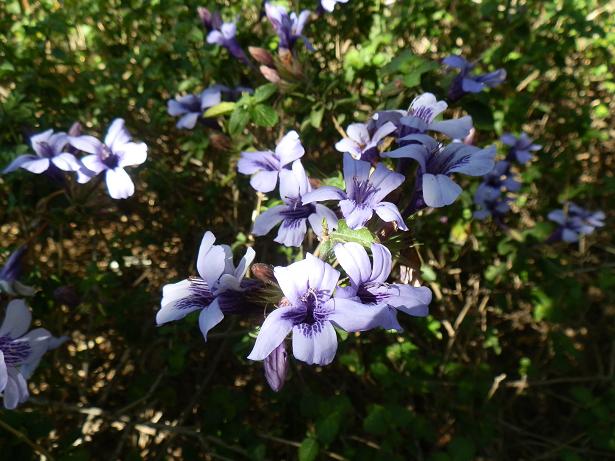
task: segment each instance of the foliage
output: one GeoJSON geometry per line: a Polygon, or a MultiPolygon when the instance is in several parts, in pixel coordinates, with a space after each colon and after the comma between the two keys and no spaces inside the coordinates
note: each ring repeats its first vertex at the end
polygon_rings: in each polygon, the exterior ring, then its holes
{"type": "MultiPolygon", "coordinates": [[[[606,459],[615,453],[614,329],[615,305],[614,247],[609,232],[615,195],[613,117],[615,24],[612,4],[587,0],[504,2],[495,1],[423,2],[352,0],[329,14],[313,16],[304,33],[317,49],[309,54],[299,42],[297,57],[302,71],[284,73],[285,84],[274,88],[259,72],[234,60],[226,50],[206,44],[194,1],[7,0],[0,8],[0,139],[0,166],[29,150],[28,135],[50,128],[65,130],[76,120],[101,137],[113,118],[123,117],[134,136],[149,145],[149,159],[135,177],[137,193],[127,201],[111,201],[103,191],[70,183],[64,194],[50,181],[21,172],[0,176],[3,260],[18,244],[29,244],[26,283],[41,288],[30,303],[36,320],[51,330],[71,335],[70,343],[45,357],[31,381],[32,399],[17,412],[0,411],[0,446],[6,459],[36,459],[41,453],[56,459],[423,459],[437,461],[484,459],[606,459]],[[402,239],[394,256],[402,264],[419,270],[436,296],[426,319],[400,319],[406,332],[397,336],[384,331],[344,335],[335,364],[315,369],[294,363],[288,385],[278,394],[265,387],[261,365],[246,360],[255,338],[245,321],[226,322],[203,343],[194,318],[157,329],[153,327],[162,285],[195,272],[193,258],[204,230],[210,229],[235,248],[248,244],[277,264],[291,263],[298,255],[250,233],[253,210],[261,204],[245,178],[235,173],[240,151],[270,149],[286,131],[296,128],[306,149],[305,165],[333,185],[341,156],[332,146],[341,137],[337,130],[382,109],[405,108],[416,95],[427,90],[443,98],[453,75],[434,63],[451,53],[461,53],[485,71],[504,67],[509,75],[503,86],[462,99],[452,112],[472,114],[481,144],[493,142],[504,132],[526,132],[545,147],[522,172],[523,185],[504,228],[472,219],[471,195],[467,190],[453,206],[428,212],[408,223],[417,248],[402,239]],[[191,132],[177,130],[164,104],[177,94],[195,93],[215,83],[256,88],[255,93],[210,109],[219,129],[200,127],[191,132]],[[554,228],[545,215],[566,199],[607,211],[607,227],[573,245],[543,243],[554,228]],[[68,289],[80,299],[76,304],[62,295],[68,289]]],[[[277,38],[266,20],[259,20],[260,2],[241,1],[215,5],[228,19],[239,14],[238,42],[275,51],[277,38]]],[[[376,237],[369,233],[351,237],[365,242],[376,237]]],[[[349,241],[342,227],[332,237],[349,241]]],[[[314,9],[316,2],[302,1],[299,6],[314,9]]]]}

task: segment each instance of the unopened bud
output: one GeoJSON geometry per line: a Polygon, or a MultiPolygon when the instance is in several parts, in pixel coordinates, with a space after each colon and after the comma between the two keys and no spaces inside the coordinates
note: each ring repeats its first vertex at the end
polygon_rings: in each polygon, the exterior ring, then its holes
{"type": "Polygon", "coordinates": [[[268,67],[264,65],[260,65],[259,69],[262,75],[269,81],[273,83],[277,84],[281,82],[281,79],[278,73],[275,69],[268,67]]]}
{"type": "Polygon", "coordinates": [[[254,277],[259,280],[267,284],[275,283],[275,279],[273,271],[273,266],[267,264],[261,263],[255,263],[251,265],[251,272],[254,277]]]}
{"type": "Polygon", "coordinates": [[[249,47],[248,50],[251,56],[260,64],[270,67],[274,67],[274,61],[272,56],[266,49],[258,47],[249,47]]]}
{"type": "Polygon", "coordinates": [[[281,390],[285,383],[286,377],[288,373],[288,354],[286,350],[284,340],[264,359],[265,378],[273,391],[278,392],[281,390]]]}

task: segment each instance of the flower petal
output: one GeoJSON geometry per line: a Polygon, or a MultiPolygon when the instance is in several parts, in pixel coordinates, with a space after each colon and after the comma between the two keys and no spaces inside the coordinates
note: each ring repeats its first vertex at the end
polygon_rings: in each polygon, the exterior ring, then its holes
{"type": "Polygon", "coordinates": [[[108,130],[104,140],[104,144],[108,146],[112,151],[114,151],[130,141],[131,137],[129,133],[125,127],[125,121],[120,118],[116,118],[112,123],[108,130]]]}
{"type": "Polygon", "coordinates": [[[337,348],[337,339],[335,331],[331,323],[325,321],[313,325],[308,329],[302,328],[302,325],[293,327],[292,344],[293,350],[293,354],[295,358],[308,364],[327,365],[333,361],[337,348]],[[315,326],[320,324],[320,328],[315,326]]]}
{"type": "Polygon", "coordinates": [[[353,285],[359,285],[370,280],[370,277],[372,269],[368,255],[364,247],[357,243],[352,242],[341,244],[337,244],[334,249],[334,252],[338,262],[351,279],[353,285]]]}
{"type": "Polygon", "coordinates": [[[60,169],[64,171],[78,171],[82,167],[81,163],[77,160],[73,154],[67,153],[61,153],[51,159],[51,160],[54,165],[60,169]]]}
{"type": "Polygon", "coordinates": [[[293,130],[286,134],[277,145],[275,151],[276,156],[280,159],[280,166],[284,166],[300,158],[304,155],[305,151],[304,147],[302,145],[297,132],[293,130]]]}
{"type": "Polygon", "coordinates": [[[20,168],[23,164],[39,158],[38,156],[32,155],[26,154],[28,155],[22,155],[13,160],[2,172],[3,174],[12,172],[20,168]]]}
{"type": "Polygon", "coordinates": [[[113,169],[107,169],[105,179],[108,191],[110,196],[115,199],[125,199],[133,195],[135,190],[133,182],[125,170],[120,167],[113,169]]]}
{"type": "Polygon", "coordinates": [[[161,308],[156,315],[156,324],[161,325],[169,322],[178,320],[183,318],[189,314],[206,306],[196,303],[186,308],[178,308],[178,302],[193,295],[190,289],[191,284],[190,280],[186,279],[179,282],[163,286],[162,293],[161,308]]]}
{"type": "Polygon", "coordinates": [[[142,142],[138,143],[129,142],[124,144],[115,152],[119,157],[119,166],[122,167],[139,165],[145,162],[147,158],[147,148],[146,144],[142,142]]]}
{"type": "Polygon", "coordinates": [[[287,205],[278,205],[268,209],[264,212],[257,216],[254,222],[253,234],[257,236],[262,236],[268,233],[278,224],[284,219],[282,211],[289,209],[287,205]]]}
{"type": "Polygon", "coordinates": [[[193,129],[195,126],[199,117],[202,114],[191,112],[193,113],[188,113],[184,115],[180,118],[176,124],[177,129],[193,129]]]}
{"type": "Polygon", "coordinates": [[[253,175],[250,181],[251,186],[257,191],[265,193],[270,192],[274,190],[276,186],[278,177],[278,171],[266,171],[262,170],[253,175]]]}
{"type": "Polygon", "coordinates": [[[456,184],[452,179],[445,175],[439,174],[437,175],[427,174],[422,175],[423,187],[423,197],[427,205],[431,207],[442,207],[452,204],[462,192],[461,187],[456,184]]]}
{"type": "Polygon", "coordinates": [[[96,138],[92,136],[86,135],[74,137],[69,137],[69,143],[74,147],[84,152],[91,154],[97,154],[102,146],[101,141],[96,138]]]}
{"type": "Polygon", "coordinates": [[[214,327],[221,322],[224,317],[224,315],[221,310],[217,299],[215,299],[210,305],[202,310],[199,316],[199,326],[202,333],[205,341],[207,341],[207,333],[214,327]]]}
{"type": "Polygon", "coordinates": [[[396,222],[399,229],[406,231],[408,228],[405,223],[396,205],[390,202],[380,202],[374,209],[376,213],[383,221],[388,222],[396,222]]]}
{"type": "Polygon", "coordinates": [[[334,309],[329,315],[329,320],[347,332],[364,331],[379,327],[381,326],[386,316],[386,307],[380,306],[367,306],[359,302],[343,298],[333,298],[329,303],[333,303],[334,309]]]}
{"type": "Polygon", "coordinates": [[[284,318],[284,314],[288,312],[288,308],[281,307],[274,310],[266,317],[259,331],[256,341],[252,350],[248,357],[251,360],[264,360],[275,348],[279,346],[291,330],[293,326],[292,321],[284,318]]]}
{"type": "Polygon", "coordinates": [[[38,174],[45,172],[49,168],[50,164],[50,160],[47,158],[41,158],[37,159],[23,162],[20,167],[29,171],[33,173],[38,174]]]}
{"type": "Polygon", "coordinates": [[[302,198],[302,203],[307,204],[315,202],[320,202],[328,200],[339,200],[343,199],[347,196],[343,191],[336,187],[330,186],[321,186],[319,188],[305,194],[302,198]]]}
{"type": "Polygon", "coordinates": [[[383,245],[374,243],[371,247],[373,263],[372,264],[372,271],[369,278],[369,282],[378,282],[382,283],[386,281],[391,272],[392,262],[392,257],[388,248],[383,245]]]}
{"type": "Polygon", "coordinates": [[[226,264],[226,253],[221,245],[214,245],[216,238],[212,232],[206,231],[201,242],[197,258],[197,270],[202,279],[206,282],[209,289],[213,290],[218,280],[225,270],[226,264]]]}
{"type": "Polygon", "coordinates": [[[5,319],[0,327],[0,336],[8,336],[14,339],[19,337],[25,334],[30,325],[32,317],[30,310],[26,305],[24,299],[17,299],[10,301],[6,309],[5,319]]]}

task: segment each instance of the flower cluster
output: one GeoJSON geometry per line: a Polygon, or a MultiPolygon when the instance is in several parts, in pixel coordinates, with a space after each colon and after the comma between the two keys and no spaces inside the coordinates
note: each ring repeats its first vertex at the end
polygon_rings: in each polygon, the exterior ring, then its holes
{"type": "Polygon", "coordinates": [[[568,243],[577,242],[581,236],[588,235],[594,232],[597,227],[604,227],[605,213],[601,211],[591,211],[584,209],[572,202],[564,203],[564,208],[551,211],[548,215],[548,219],[558,224],[557,228],[548,240],[550,242],[563,241],[568,243]]]}
{"type": "Polygon", "coordinates": [[[498,225],[502,225],[502,217],[510,211],[510,204],[513,200],[514,194],[520,190],[521,185],[513,170],[513,163],[523,165],[531,159],[529,152],[538,150],[542,147],[533,143],[524,132],[518,139],[506,132],[501,138],[502,143],[510,147],[505,160],[501,160],[496,163],[492,171],[483,177],[483,181],[478,187],[474,196],[474,202],[478,209],[474,213],[475,218],[482,220],[492,217],[498,225]]]}
{"type": "Polygon", "coordinates": [[[104,177],[109,195],[115,199],[125,199],[134,194],[134,184],[124,169],[128,166],[135,166],[144,163],[147,157],[147,146],[143,143],[136,143],[132,141],[123,119],[118,118],[114,120],[108,130],[103,142],[93,136],[81,134],[73,135],[62,132],[54,133],[52,129],[35,135],[30,138],[31,145],[36,155],[29,154],[18,157],[4,169],[4,173],[12,172],[21,168],[36,174],[47,173],[54,176],[59,171],[76,172],[78,183],[86,183],[99,174],[104,177]],[[79,159],[75,155],[76,150],[89,154],[79,159]]]}
{"type": "Polygon", "coordinates": [[[200,7],[196,10],[207,33],[206,40],[208,44],[216,44],[227,49],[231,55],[244,64],[250,64],[247,56],[239,44],[236,38],[236,21],[224,23],[219,12],[211,12],[206,8],[200,7]]]}

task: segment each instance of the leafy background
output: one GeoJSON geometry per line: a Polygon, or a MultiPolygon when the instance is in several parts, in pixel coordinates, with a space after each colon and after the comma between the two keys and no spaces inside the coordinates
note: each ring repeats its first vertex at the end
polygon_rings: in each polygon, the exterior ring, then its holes
{"type": "MultiPolygon", "coordinates": [[[[103,190],[71,185],[71,194],[59,195],[56,183],[22,172],[0,177],[1,259],[21,243],[29,243],[25,281],[41,289],[30,302],[36,322],[58,334],[69,333],[71,342],[46,356],[31,381],[32,400],[13,412],[0,410],[0,446],[3,459],[281,459],[432,460],[607,459],[615,456],[615,328],[615,247],[611,238],[615,187],[613,142],[615,11],[611,2],[574,0],[385,2],[377,0],[352,0],[329,14],[312,18],[306,31],[317,51],[298,50],[302,72],[263,100],[245,99],[235,113],[218,117],[220,128],[179,132],[166,112],[166,101],[176,94],[200,90],[214,83],[259,87],[267,83],[260,74],[234,61],[225,50],[206,45],[194,2],[129,0],[6,0],[0,6],[0,164],[28,150],[27,136],[48,128],[66,130],[75,120],[100,136],[114,117],[124,117],[131,132],[150,146],[148,163],[130,174],[138,179],[134,198],[112,202],[103,190]],[[253,320],[224,321],[204,344],[194,318],[156,329],[154,322],[162,285],[193,273],[197,245],[206,228],[237,249],[254,242],[259,261],[284,265],[298,256],[263,238],[255,239],[248,233],[257,199],[245,178],[234,173],[240,150],[271,147],[286,130],[297,129],[306,148],[306,167],[313,176],[334,181],[342,158],[332,147],[340,136],[335,126],[365,120],[377,109],[405,108],[420,91],[431,91],[443,98],[451,75],[443,72],[437,61],[453,51],[479,61],[484,71],[504,67],[509,77],[500,88],[463,99],[448,115],[472,114],[480,145],[495,141],[503,131],[526,131],[545,147],[522,173],[524,185],[505,229],[471,220],[474,180],[463,183],[466,191],[454,206],[423,214],[410,222],[412,241],[419,244],[421,274],[436,296],[428,319],[401,319],[406,331],[399,335],[381,331],[349,335],[340,345],[335,363],[322,369],[293,363],[290,382],[276,395],[265,384],[261,366],[245,359],[253,343],[253,320]],[[607,226],[578,245],[542,245],[552,228],[544,216],[563,200],[574,200],[588,208],[607,210],[607,226]]],[[[276,37],[267,21],[259,19],[259,3],[249,1],[205,3],[230,18],[239,15],[238,37],[241,44],[276,50],[276,37]]],[[[400,261],[417,266],[407,251],[400,252],[400,261]]],[[[316,2],[304,1],[292,5],[314,9],[316,2]]]]}

